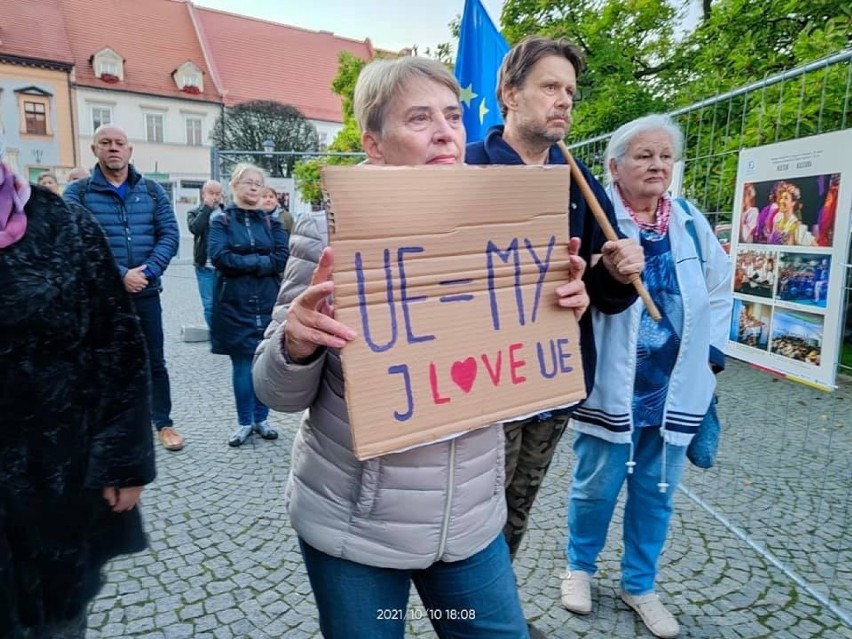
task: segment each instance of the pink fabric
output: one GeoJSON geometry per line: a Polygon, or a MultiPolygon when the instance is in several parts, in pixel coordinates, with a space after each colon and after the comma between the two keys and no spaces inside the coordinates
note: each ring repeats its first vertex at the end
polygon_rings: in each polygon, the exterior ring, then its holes
{"type": "Polygon", "coordinates": [[[17,176],[4,164],[0,162],[0,249],[5,248],[19,241],[25,233],[27,225],[27,219],[24,211],[24,207],[30,196],[31,190],[29,184],[17,176]]]}
{"type": "Polygon", "coordinates": [[[668,193],[664,193],[658,200],[655,218],[655,222],[651,223],[639,219],[630,205],[628,203],[619,189],[625,208],[634,222],[642,229],[656,232],[659,236],[664,236],[667,232],[670,220],[672,208],[672,200],[668,193]]]}

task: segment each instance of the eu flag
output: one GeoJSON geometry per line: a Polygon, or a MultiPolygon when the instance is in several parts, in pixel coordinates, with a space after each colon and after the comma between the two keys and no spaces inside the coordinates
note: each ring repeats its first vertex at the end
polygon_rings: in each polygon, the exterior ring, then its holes
{"type": "Polygon", "coordinates": [[[479,0],[466,0],[460,27],[460,38],[455,73],[461,87],[461,98],[463,105],[463,121],[466,129],[468,142],[481,140],[491,126],[501,124],[502,120],[496,98],[497,74],[503,59],[509,48],[505,40],[493,23],[479,0]]]}

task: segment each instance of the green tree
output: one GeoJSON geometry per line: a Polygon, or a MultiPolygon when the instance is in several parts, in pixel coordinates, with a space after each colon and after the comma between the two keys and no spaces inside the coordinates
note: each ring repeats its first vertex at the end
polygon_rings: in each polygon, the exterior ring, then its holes
{"type": "MultiPolygon", "coordinates": [[[[347,52],[342,52],[339,56],[338,71],[331,85],[332,91],[340,97],[343,116],[343,126],[327,149],[332,152],[358,153],[362,151],[360,130],[354,114],[354,90],[359,74],[368,61],[347,52]]],[[[327,164],[339,165],[356,163],[361,160],[359,156],[324,156],[301,161],[296,164],[293,175],[302,200],[315,205],[322,204],[321,174],[322,168],[327,164]]]]}
{"type": "Polygon", "coordinates": [[[248,154],[240,159],[229,155],[229,159],[247,161],[263,166],[273,176],[290,175],[296,160],[294,156],[263,156],[260,152],[264,150],[264,143],[270,139],[274,144],[274,152],[308,152],[317,151],[319,147],[319,138],[315,127],[296,107],[272,101],[251,101],[226,108],[215,124],[211,136],[214,145],[223,150],[234,150],[257,151],[257,154],[248,154]]]}
{"type": "Polygon", "coordinates": [[[675,44],[678,9],[673,3],[657,0],[507,0],[502,13],[503,32],[510,44],[514,44],[527,35],[536,34],[557,38],[565,38],[581,47],[587,58],[588,68],[579,81],[581,99],[575,107],[576,116],[571,138],[579,139],[616,128],[621,123],[652,111],[664,110],[669,105],[659,84],[660,74],[668,68],[670,54],[675,44]]]}
{"type": "Polygon", "coordinates": [[[689,104],[697,98],[708,97],[809,62],[849,46],[852,35],[852,5],[845,0],[764,0],[758,3],[747,0],[718,0],[704,3],[713,8],[695,29],[687,34],[672,54],[664,79],[669,86],[678,88],[674,93],[677,104],[689,104]]]}

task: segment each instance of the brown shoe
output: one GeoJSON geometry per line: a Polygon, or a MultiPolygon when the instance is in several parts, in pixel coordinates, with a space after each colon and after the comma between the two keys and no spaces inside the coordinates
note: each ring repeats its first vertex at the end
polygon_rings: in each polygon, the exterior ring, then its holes
{"type": "Polygon", "coordinates": [[[179,451],[184,447],[185,443],[184,439],[173,427],[169,426],[158,430],[158,437],[160,442],[164,448],[170,451],[179,451]]]}

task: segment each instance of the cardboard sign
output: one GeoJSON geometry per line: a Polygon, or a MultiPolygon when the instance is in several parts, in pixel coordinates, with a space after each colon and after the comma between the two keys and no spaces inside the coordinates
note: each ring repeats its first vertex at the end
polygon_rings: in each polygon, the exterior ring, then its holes
{"type": "Polygon", "coordinates": [[[567,167],[357,167],[327,167],[322,175],[327,198],[330,243],[334,250],[335,318],[356,330],[359,337],[341,350],[346,392],[355,456],[365,459],[431,442],[469,430],[576,403],[585,396],[578,327],[573,313],[558,306],[555,289],[568,280],[568,233],[569,171],[567,167]]]}

